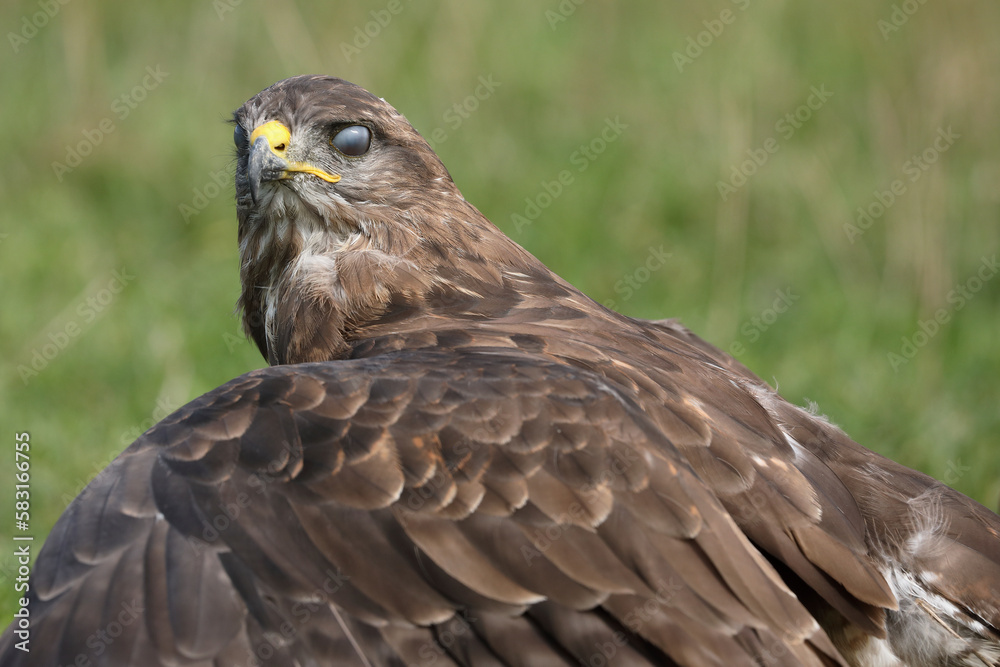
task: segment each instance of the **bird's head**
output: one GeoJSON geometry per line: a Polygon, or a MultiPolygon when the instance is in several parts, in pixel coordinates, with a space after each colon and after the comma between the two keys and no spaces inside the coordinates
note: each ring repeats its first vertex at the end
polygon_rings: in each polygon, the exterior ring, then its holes
{"type": "Polygon", "coordinates": [[[390,216],[398,224],[398,211],[417,213],[444,200],[462,199],[444,166],[418,132],[391,105],[362,88],[336,77],[305,75],[282,80],[254,96],[234,113],[234,139],[237,153],[236,194],[241,242],[260,234],[273,241],[291,232],[307,233],[325,231],[342,240],[353,234],[364,234],[372,224],[390,216]]]}
{"type": "Polygon", "coordinates": [[[271,361],[324,358],[324,348],[338,348],[337,337],[349,338],[357,327],[395,309],[432,309],[445,302],[434,295],[474,292],[467,283],[485,280],[499,290],[503,285],[503,267],[547,275],[549,271],[499,231],[462,197],[442,162],[416,130],[387,102],[348,81],[328,76],[300,76],[278,82],[254,96],[234,113],[237,158],[236,189],[243,293],[239,301],[246,329],[271,361]],[[301,352],[292,352],[280,326],[295,327],[308,320],[318,331],[332,321],[337,333],[324,334],[329,341],[300,343],[301,352]]]}

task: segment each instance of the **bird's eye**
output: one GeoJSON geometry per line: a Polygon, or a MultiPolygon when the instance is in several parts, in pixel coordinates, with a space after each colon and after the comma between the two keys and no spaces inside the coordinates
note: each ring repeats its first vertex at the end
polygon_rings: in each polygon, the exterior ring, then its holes
{"type": "Polygon", "coordinates": [[[364,154],[369,150],[371,142],[371,132],[367,127],[360,125],[354,125],[343,129],[334,136],[332,143],[342,154],[349,156],[360,156],[364,154]]]}
{"type": "Polygon", "coordinates": [[[246,131],[241,125],[237,124],[234,130],[234,142],[238,150],[242,150],[248,147],[249,140],[246,131]]]}

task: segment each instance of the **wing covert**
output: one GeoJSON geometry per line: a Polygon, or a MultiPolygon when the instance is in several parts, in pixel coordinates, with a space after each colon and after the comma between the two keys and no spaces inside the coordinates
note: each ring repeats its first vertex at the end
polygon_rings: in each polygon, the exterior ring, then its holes
{"type": "MultiPolygon", "coordinates": [[[[621,665],[645,655],[682,661],[694,655],[705,664],[751,664],[756,655],[747,633],[787,645],[803,655],[833,654],[819,628],[672,445],[627,397],[601,376],[520,351],[401,351],[370,359],[271,367],[247,374],[187,404],[141,437],[74,501],[43,551],[32,594],[45,627],[76,645],[96,629],[94,615],[80,611],[78,596],[99,597],[109,614],[130,597],[146,610],[114,650],[142,656],[146,664],[225,662],[269,645],[273,660],[326,653],[377,664],[408,663],[407,650],[441,650],[460,665],[466,653],[505,659],[518,644],[542,642],[567,659],[586,660],[594,627],[609,638],[622,637],[621,665]],[[441,646],[442,632],[462,622],[468,630],[453,646],[441,646]]],[[[32,665],[66,662],[55,639],[32,656],[32,665]]]]}

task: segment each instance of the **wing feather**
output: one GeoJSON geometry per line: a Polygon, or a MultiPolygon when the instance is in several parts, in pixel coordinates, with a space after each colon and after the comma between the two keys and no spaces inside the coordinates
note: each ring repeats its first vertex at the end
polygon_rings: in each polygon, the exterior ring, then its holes
{"type": "MultiPolygon", "coordinates": [[[[759,636],[787,645],[787,655],[810,655],[817,624],[729,516],[723,504],[763,485],[795,513],[815,518],[816,496],[798,471],[769,470],[764,474],[699,411],[677,406],[674,418],[644,409],[606,377],[532,353],[494,350],[399,351],[374,359],[274,367],[247,374],[183,407],[138,440],[71,505],[40,557],[32,593],[40,629],[54,637],[50,649],[33,654],[34,665],[58,664],[120,605],[132,601],[146,610],[113,649],[116,659],[142,657],[146,664],[189,664],[255,654],[268,642],[272,662],[339,651],[374,664],[413,659],[423,651],[460,664],[518,664],[518,648],[532,646],[567,663],[594,657],[594,636],[615,646],[615,664],[702,660],[707,664],[752,664],[759,636]],[[83,611],[78,601],[98,597],[108,612],[97,619],[83,611]],[[444,646],[471,614],[464,637],[444,646]],[[637,624],[632,611],[649,608],[649,618],[637,624]],[[683,451],[709,453],[690,462],[683,451]]],[[[813,536],[805,523],[798,542],[785,538],[800,559],[826,563],[824,532],[813,536]]]]}

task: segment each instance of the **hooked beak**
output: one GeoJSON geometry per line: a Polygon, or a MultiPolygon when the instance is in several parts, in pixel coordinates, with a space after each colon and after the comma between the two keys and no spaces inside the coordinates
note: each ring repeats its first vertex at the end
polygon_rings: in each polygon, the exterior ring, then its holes
{"type": "Polygon", "coordinates": [[[290,140],[290,131],[281,121],[269,121],[256,128],[251,135],[250,140],[251,144],[248,168],[249,185],[253,202],[257,204],[261,185],[266,182],[291,178],[295,172],[308,173],[331,183],[337,183],[341,178],[339,174],[332,174],[305,162],[288,161],[285,156],[290,140]]]}
{"type": "Polygon", "coordinates": [[[288,162],[273,152],[266,137],[260,137],[253,143],[250,152],[248,172],[250,189],[253,203],[257,204],[261,183],[289,177],[287,173],[288,162]]]}

